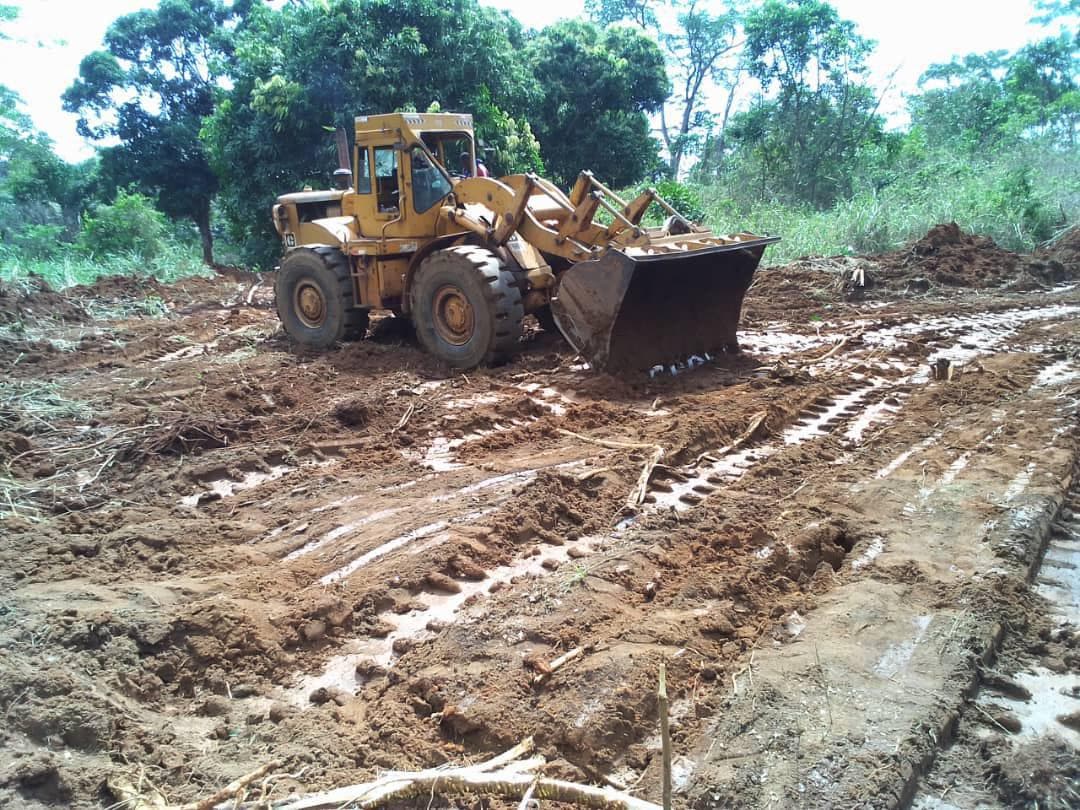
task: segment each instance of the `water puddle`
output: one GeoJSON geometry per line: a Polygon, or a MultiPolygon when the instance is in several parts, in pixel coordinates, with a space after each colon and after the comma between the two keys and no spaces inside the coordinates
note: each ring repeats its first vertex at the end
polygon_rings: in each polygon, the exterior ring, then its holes
{"type": "MultiPolygon", "coordinates": [[[[310,541],[287,555],[284,560],[288,562],[312,553],[340,538],[362,527],[379,521],[392,516],[400,512],[402,508],[389,508],[374,512],[349,523],[337,527],[328,532],[318,539],[310,541]]],[[[331,508],[331,504],[311,511],[316,512],[331,508]]],[[[339,500],[336,505],[347,502],[349,498],[339,500]]]]}
{"type": "Polygon", "coordinates": [[[1003,495],[1003,502],[1008,503],[1014,500],[1022,494],[1027,488],[1037,466],[1037,462],[1029,462],[1026,467],[1013,478],[1003,495]]]}
{"type": "Polygon", "coordinates": [[[1061,386],[1080,379],[1080,368],[1072,359],[1062,359],[1051,364],[1042,369],[1036,379],[1033,388],[1061,386]]]}
{"type": "Polygon", "coordinates": [[[933,619],[933,615],[917,616],[912,621],[915,631],[914,637],[898,644],[890,645],[885,651],[874,667],[874,672],[882,678],[890,679],[901,673],[907,666],[913,656],[918,645],[923,639],[933,619]]]}
{"type": "MultiPolygon", "coordinates": [[[[320,578],[319,583],[325,586],[349,576],[370,563],[416,540],[443,532],[450,526],[475,520],[494,511],[495,507],[467,513],[451,519],[438,521],[416,528],[385,542],[363,554],[346,565],[320,578]]],[[[450,533],[445,533],[444,540],[450,537],[450,533]]]]}
{"type": "Polygon", "coordinates": [[[194,493],[180,499],[180,504],[186,507],[195,508],[204,503],[230,497],[241,491],[252,489],[262,484],[282,477],[298,468],[288,465],[275,465],[264,471],[258,470],[248,472],[241,479],[223,478],[210,482],[209,489],[194,493]]]}
{"type": "MultiPolygon", "coordinates": [[[[584,538],[574,545],[545,546],[540,554],[520,558],[509,564],[490,570],[486,579],[478,581],[457,581],[461,591],[452,594],[421,592],[414,598],[425,607],[397,616],[383,616],[396,625],[386,637],[357,639],[347,644],[344,652],[333,657],[320,673],[303,677],[297,686],[287,691],[286,699],[299,706],[307,705],[311,692],[320,687],[335,688],[351,693],[363,684],[363,676],[357,676],[357,666],[390,666],[398,654],[396,650],[433,638],[438,630],[460,619],[460,611],[496,587],[523,579],[554,576],[561,570],[569,586],[574,579],[587,575],[587,569],[570,556],[590,553],[601,538],[584,538]]],[[[420,537],[435,534],[452,524],[444,521],[413,531],[379,547],[384,553],[407,544],[420,537]]],[[[467,518],[476,519],[482,515],[474,513],[467,518]]]]}
{"type": "MultiPolygon", "coordinates": [[[[1031,694],[1028,700],[1019,700],[988,690],[981,691],[976,702],[986,709],[995,705],[1003,708],[1020,720],[1020,730],[1008,738],[1018,742],[1029,742],[1036,737],[1058,736],[1080,751],[1080,732],[1061,723],[1059,719],[1080,711],[1080,677],[1073,671],[1057,672],[1039,665],[1014,675],[1012,679],[1031,694]]],[[[1048,601],[1050,614],[1063,631],[1075,633],[1080,624],[1080,519],[1075,512],[1080,503],[1080,491],[1074,489],[1052,530],[1033,590],[1048,601]]],[[[1022,474],[1029,478],[1035,464],[1030,464],[1022,474]]],[[[988,728],[984,733],[992,734],[988,728]]]]}
{"type": "Polygon", "coordinates": [[[922,452],[928,449],[942,438],[942,431],[937,431],[915,445],[902,452],[888,464],[881,468],[874,474],[874,478],[879,480],[887,477],[897,470],[909,459],[914,455],[922,452]]]}

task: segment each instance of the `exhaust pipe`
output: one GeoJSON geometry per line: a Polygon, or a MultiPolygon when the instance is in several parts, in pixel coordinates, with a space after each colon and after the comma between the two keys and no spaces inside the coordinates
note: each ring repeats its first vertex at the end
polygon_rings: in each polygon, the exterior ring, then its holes
{"type": "Polygon", "coordinates": [[[344,127],[340,126],[335,130],[335,138],[338,160],[338,167],[333,174],[333,184],[335,189],[345,190],[351,187],[353,174],[347,133],[344,127]]]}

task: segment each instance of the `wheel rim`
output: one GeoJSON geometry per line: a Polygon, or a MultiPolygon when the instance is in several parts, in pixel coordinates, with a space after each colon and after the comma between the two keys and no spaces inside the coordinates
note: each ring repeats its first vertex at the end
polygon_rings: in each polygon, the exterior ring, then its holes
{"type": "Polygon", "coordinates": [[[433,319],[435,329],[440,338],[453,345],[458,346],[464,345],[472,338],[475,328],[475,315],[473,307],[462,290],[455,285],[444,285],[435,292],[432,303],[433,319]]]}
{"type": "Polygon", "coordinates": [[[326,301],[321,289],[316,285],[307,281],[303,281],[296,286],[294,293],[294,310],[301,323],[310,328],[318,328],[325,322],[327,312],[326,301]]]}

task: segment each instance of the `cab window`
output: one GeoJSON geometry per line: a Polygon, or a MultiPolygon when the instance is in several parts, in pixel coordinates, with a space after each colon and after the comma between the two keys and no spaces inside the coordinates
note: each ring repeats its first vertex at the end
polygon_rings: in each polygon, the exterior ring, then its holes
{"type": "Polygon", "coordinates": [[[412,191],[414,210],[418,213],[426,212],[444,198],[451,189],[450,181],[446,177],[432,162],[424,150],[414,146],[410,154],[412,191]]]}
{"type": "Polygon", "coordinates": [[[374,164],[378,212],[397,212],[398,208],[399,189],[398,178],[398,158],[397,151],[392,147],[375,147],[374,152],[374,164]]]}
{"type": "Polygon", "coordinates": [[[360,194],[366,194],[370,193],[372,189],[371,174],[371,168],[368,148],[363,147],[357,150],[357,158],[356,162],[357,168],[356,186],[355,191],[360,194]]]}

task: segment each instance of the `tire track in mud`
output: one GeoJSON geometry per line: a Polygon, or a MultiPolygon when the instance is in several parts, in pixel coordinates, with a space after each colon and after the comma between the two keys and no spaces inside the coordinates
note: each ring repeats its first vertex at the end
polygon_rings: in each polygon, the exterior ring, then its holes
{"type": "MultiPolygon", "coordinates": [[[[825,395],[795,417],[774,441],[754,443],[723,459],[703,465],[673,484],[656,483],[647,495],[646,512],[672,509],[684,511],[698,505],[710,494],[742,477],[761,461],[794,446],[828,436],[842,435],[845,444],[854,450],[869,425],[882,425],[899,413],[914,384],[925,380],[919,367],[909,365],[901,369],[907,374],[898,377],[868,376],[854,371],[833,395],[825,395]]],[[[416,596],[424,604],[404,615],[382,614],[397,626],[385,639],[344,643],[347,652],[333,656],[321,674],[305,676],[298,689],[289,691],[292,702],[302,702],[304,690],[317,685],[347,687],[356,662],[369,658],[381,667],[393,662],[395,642],[401,650],[434,637],[429,625],[443,628],[454,621],[460,608],[483,593],[519,577],[544,577],[551,569],[540,566],[537,556],[519,556],[510,564],[485,572],[486,578],[479,583],[458,583],[461,590],[450,596],[426,589],[416,596]]],[[[526,486],[539,471],[535,469],[494,476],[429,499],[434,502],[452,503],[462,497],[486,490],[482,507],[457,516],[423,524],[391,536],[376,536],[362,547],[351,546],[352,559],[321,577],[322,586],[338,582],[379,559],[390,570],[395,554],[404,554],[415,541],[427,539],[424,550],[449,539],[450,527],[478,522],[512,497],[513,485],[526,486]]],[[[881,341],[869,341],[872,351],[901,332],[917,334],[938,329],[959,335],[954,350],[964,352],[969,360],[988,353],[1028,322],[1070,313],[1059,308],[1033,308],[978,316],[950,317],[927,324],[889,327],[881,341]],[[962,345],[980,336],[977,352],[962,345]]],[[[344,540],[354,529],[395,518],[398,511],[377,510],[333,529],[317,540],[286,554],[286,562],[344,540]]],[[[575,553],[588,556],[597,542],[606,547],[621,542],[633,522],[623,522],[615,531],[575,545],[575,553]]],[[[969,455],[961,455],[944,474],[939,486],[947,486],[966,465],[969,455]]],[[[554,569],[570,557],[556,546],[545,555],[554,569]]],[[[850,369],[864,365],[863,351],[845,358],[842,365],[850,369]]],[[[878,472],[886,475],[905,462],[907,457],[898,459],[878,472]]],[[[435,465],[434,479],[460,466],[435,465]]],[[[544,393],[550,399],[568,399],[549,386],[544,393]]],[[[462,402],[450,402],[448,408],[463,408],[462,402]]],[[[948,356],[952,350],[944,349],[938,352],[948,356]]],[[[1059,375],[1064,365],[1052,372],[1059,375]]]]}
{"type": "MultiPolygon", "coordinates": [[[[78,622],[109,627],[118,642],[139,644],[139,659],[115,666],[139,724],[154,714],[171,719],[181,741],[162,743],[161,763],[184,747],[234,763],[256,750],[296,761],[296,748],[338,768],[311,773],[314,784],[355,776],[356,768],[395,767],[500,746],[503,737],[536,731],[546,752],[569,777],[634,782],[656,767],[652,674],[660,656],[671,661],[678,785],[691,786],[696,774],[687,743],[719,711],[731,677],[740,696],[748,689],[747,655],[800,637],[816,602],[850,576],[876,577],[895,540],[884,533],[842,533],[831,522],[841,499],[872,475],[906,477],[928,457],[927,482],[939,485],[929,500],[952,494],[1005,436],[983,445],[971,425],[943,431],[928,413],[920,372],[931,353],[970,342],[984,352],[1031,349],[1040,342],[1039,319],[1075,317],[1075,309],[1030,317],[1011,307],[980,333],[978,316],[905,321],[912,333],[873,335],[903,324],[844,318],[844,334],[866,333],[824,360],[813,359],[831,347],[824,338],[772,356],[801,363],[814,388],[797,414],[781,406],[766,435],[748,446],[736,474],[692,486],[662,470],[635,522],[572,537],[561,527],[562,546],[535,535],[489,548],[469,575],[450,570],[451,590],[425,580],[449,551],[487,542],[479,532],[495,517],[504,522],[535,498],[546,509],[553,501],[530,490],[557,475],[572,488],[616,461],[623,466],[608,489],[624,490],[626,471],[641,463],[527,426],[569,414],[580,432],[654,441],[667,421],[684,423],[673,439],[710,437],[690,458],[781,390],[766,377],[756,386],[746,363],[706,365],[669,380],[624,386],[592,380],[571,366],[519,375],[500,370],[394,397],[398,385],[417,389],[424,374],[400,373],[383,357],[372,372],[342,355],[314,365],[300,383],[322,385],[283,418],[299,417],[280,435],[303,436],[310,416],[325,418],[313,440],[362,431],[328,417],[337,401],[352,395],[389,415],[366,430],[379,441],[414,401],[413,444],[391,442],[379,451],[273,454],[264,445],[208,449],[183,461],[183,474],[166,480],[161,469],[180,465],[171,457],[142,472],[143,494],[161,524],[142,534],[155,545],[122,570],[106,560],[110,541],[77,539],[69,566],[114,605],[129,608],[120,580],[177,587],[167,606],[149,599],[130,615],[99,621],[100,605],[81,599],[78,622]],[[582,644],[588,651],[540,689],[530,685],[535,668],[582,644]],[[711,407],[721,410],[728,385],[739,397],[728,424],[686,430],[711,407]],[[947,343],[902,354],[881,343],[910,337],[947,343]],[[517,423],[516,396],[530,397],[546,414],[517,423]],[[799,497],[775,500],[805,485],[823,495],[808,509],[799,497]],[[219,699],[231,707],[229,715],[186,717],[219,699]],[[318,610],[355,612],[339,625],[318,610]],[[184,557],[177,570],[159,568],[165,555],[184,557]],[[308,699],[321,688],[328,701],[315,707],[308,699]],[[289,714],[275,700],[312,709],[289,714]],[[306,622],[327,632],[305,639],[306,622]]],[[[191,397],[176,387],[200,365],[201,355],[167,362],[173,392],[140,391],[145,404],[200,408],[205,384],[191,397]]],[[[1039,357],[1014,376],[1046,386],[1039,396],[1054,396],[1077,377],[1072,360],[1039,357]]],[[[303,364],[273,348],[245,369],[253,397],[270,394],[271,379],[303,364]]],[[[1000,501],[1012,511],[987,532],[995,537],[1026,508],[1025,489],[1043,470],[1037,465],[1000,482],[1000,501]]],[[[148,731],[122,751],[142,764],[148,731]]],[[[163,784],[176,785],[156,759],[150,769],[163,784]]],[[[232,345],[221,344],[207,355],[227,357],[232,345]]],[[[83,532],[91,536],[97,516],[88,514],[83,532]]],[[[124,391],[139,382],[126,367],[124,391]]],[[[706,473],[704,462],[675,472],[706,473]]]]}
{"type": "MultiPolygon", "coordinates": [[[[994,424],[980,425],[978,411],[969,408],[851,488],[855,493],[898,473],[915,498],[882,499],[873,514],[882,518],[891,507],[903,514],[904,537],[874,536],[858,556],[849,557],[851,572],[864,572],[886,553],[885,569],[876,573],[875,580],[888,583],[898,574],[902,583],[939,579],[923,566],[919,573],[896,562],[909,552],[907,543],[918,540],[910,551],[915,559],[937,547],[957,547],[961,553],[951,558],[947,553],[937,564],[941,589],[947,596],[928,602],[912,620],[910,639],[897,639],[875,662],[876,677],[918,684],[912,687],[947,702],[954,691],[948,679],[940,687],[924,680],[934,662],[959,643],[953,635],[972,636],[971,598],[984,607],[996,606],[1006,596],[993,583],[1006,574],[1000,556],[1022,560],[1040,545],[1040,527],[1047,527],[1055,510],[1054,483],[1061,472],[1063,455],[1071,456],[1075,471],[1075,440],[1062,446],[1060,436],[1074,430],[1080,406],[1076,391],[1065,389],[1047,401],[1044,392],[1045,369],[1054,365],[1046,358],[1026,364],[1023,376],[1031,382],[1016,393],[1002,387],[994,424]],[[970,497],[969,493],[995,489],[997,494],[979,498],[993,504],[1001,518],[969,546],[946,540],[950,517],[970,497]],[[1004,431],[1041,402],[1040,423],[1058,424],[1042,434],[1028,424],[1022,433],[1038,436],[1039,444],[1016,444],[1017,431],[1004,431]],[[933,449],[940,462],[930,483],[916,471],[903,469],[910,459],[933,449]],[[986,595],[964,599],[955,590],[957,578],[973,592],[982,587],[990,589],[986,595]],[[979,567],[971,568],[971,560],[987,545],[998,551],[979,567]],[[965,437],[957,446],[942,446],[941,437],[965,437]],[[925,501],[927,508],[919,514],[907,510],[914,501],[925,501]],[[1013,473],[1003,476],[1000,456],[1008,456],[1013,473]],[[1028,495],[1028,488],[1046,465],[1035,495],[1028,495]],[[1025,461],[1021,448],[1027,445],[1040,461],[1025,461]]],[[[730,726],[746,713],[735,712],[731,720],[720,714],[698,740],[699,755],[690,771],[707,766],[718,742],[729,750],[709,766],[707,776],[697,778],[696,797],[708,806],[725,806],[722,799],[739,794],[741,807],[766,807],[798,801],[801,807],[829,807],[878,797],[890,799],[883,806],[907,807],[910,802],[915,779],[934,759],[933,747],[953,736],[955,714],[942,714],[940,704],[927,704],[927,717],[901,718],[896,741],[877,727],[892,723],[890,698],[875,693],[875,705],[852,705],[855,715],[841,720],[844,702],[837,700],[862,679],[859,656],[844,656],[858,662],[849,675],[834,661],[827,682],[822,667],[829,641],[842,644],[843,632],[855,633],[868,625],[822,631],[817,611],[807,618],[821,647],[820,658],[811,657],[808,668],[799,669],[799,652],[780,653],[782,680],[801,675],[784,688],[780,705],[773,708],[780,727],[771,727],[751,710],[751,725],[732,737],[730,726]],[[800,715],[798,736],[803,745],[785,740],[784,718],[800,704],[813,706],[822,687],[826,693],[820,699],[831,704],[826,718],[807,710],[800,715]],[[834,717],[861,745],[845,748],[842,740],[830,741],[834,717]],[[883,741],[896,761],[875,763],[872,753],[883,741]],[[867,736],[858,728],[851,728],[853,718],[873,715],[877,720],[865,720],[867,736]],[[825,725],[822,745],[814,745],[819,725],[825,725]],[[753,779],[758,789],[743,793],[747,779],[753,779]],[[917,729],[909,740],[905,723],[916,723],[917,729]],[[852,767],[856,754],[871,764],[852,767]],[[920,730],[930,728],[931,749],[920,730]],[[747,750],[758,741],[764,744],[757,750],[747,750]],[[762,774],[760,782],[750,774],[762,774]]],[[[831,615],[866,617],[862,621],[871,623],[873,613],[858,605],[857,589],[854,603],[840,602],[831,615]]],[[[943,676],[970,682],[974,657],[949,655],[964,674],[943,676]]],[[[777,672],[769,681],[769,664],[759,660],[757,678],[774,688],[777,672]]],[[[897,621],[913,609],[892,603],[887,621],[897,621]]],[[[1002,619],[1000,611],[978,616],[985,628],[1002,619]]],[[[917,803],[922,810],[953,808],[952,799],[946,803],[917,803]]],[[[764,703],[774,702],[776,694],[757,693],[764,703]]],[[[901,696],[897,708],[921,701],[901,696]]],[[[964,808],[987,805],[960,802],[955,807],[964,808]]],[[[1076,602],[1074,593],[1062,601],[1076,602]]],[[[1054,681],[1059,693],[1064,681],[1054,681]]],[[[964,693],[954,695],[958,705],[964,693]]]]}
{"type": "MultiPolygon", "coordinates": [[[[990,650],[983,671],[977,673],[968,702],[932,767],[921,776],[910,805],[915,810],[973,810],[996,803],[1052,807],[1074,805],[1080,738],[1080,673],[1076,666],[1077,635],[1080,630],[1080,484],[1074,478],[1080,466],[1079,457],[1073,466],[1074,480],[1054,518],[1040,535],[1042,546],[1031,569],[1032,591],[1041,599],[1034,622],[1020,617],[1015,628],[990,650]],[[1072,666],[1067,663],[1072,649],[1072,666]]],[[[1015,505],[1024,495],[1040,464],[1033,461],[1015,475],[997,501],[1003,506],[1015,505]]],[[[1008,533],[1028,532],[1040,505],[1024,506],[1025,517],[1008,521],[1008,533]]],[[[1044,373],[1035,387],[1044,387],[1044,373]]],[[[1080,403],[1072,403],[1074,417],[1080,403]]]]}

